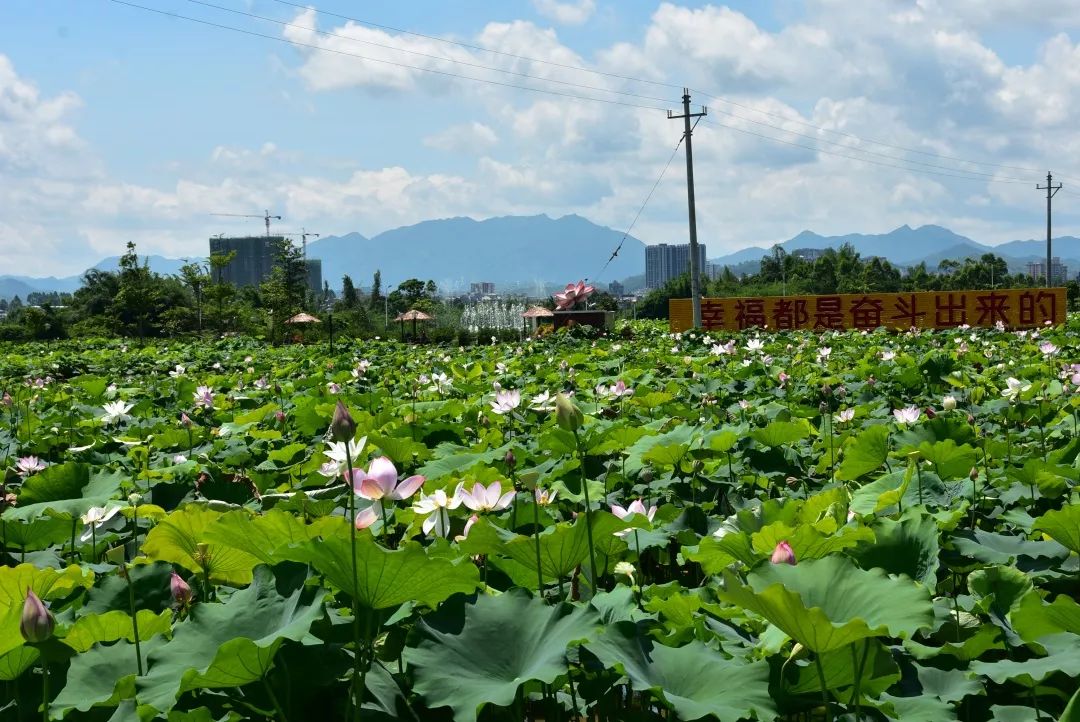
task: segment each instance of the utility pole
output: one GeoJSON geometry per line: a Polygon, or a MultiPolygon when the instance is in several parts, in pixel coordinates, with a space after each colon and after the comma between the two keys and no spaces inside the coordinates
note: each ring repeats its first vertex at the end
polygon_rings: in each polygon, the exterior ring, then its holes
{"type": "Polygon", "coordinates": [[[1048,170],[1047,177],[1047,184],[1045,187],[1037,185],[1037,190],[1046,190],[1047,215],[1046,266],[1045,273],[1046,287],[1052,287],[1052,275],[1051,271],[1052,263],[1052,226],[1051,222],[1052,216],[1052,199],[1058,190],[1062,188],[1061,182],[1055,187],[1052,183],[1052,175],[1048,170]]]}
{"type": "Polygon", "coordinates": [[[674,115],[668,110],[668,119],[684,119],[684,135],[686,154],[688,204],[689,216],[690,267],[693,320],[693,325],[696,329],[701,327],[701,304],[698,255],[698,247],[696,221],[696,209],[694,187],[692,147],[692,133],[691,118],[699,118],[707,115],[707,109],[703,105],[700,113],[690,113],[690,96],[688,88],[684,88],[683,100],[683,115],[674,115]]]}

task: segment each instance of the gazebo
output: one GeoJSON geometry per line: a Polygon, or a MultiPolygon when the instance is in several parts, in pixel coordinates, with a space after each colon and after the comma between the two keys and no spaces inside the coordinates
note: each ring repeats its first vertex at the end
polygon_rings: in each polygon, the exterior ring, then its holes
{"type": "Polygon", "coordinates": [[[321,323],[321,320],[307,313],[301,312],[286,320],[284,323],[289,324],[302,324],[321,323]]]}
{"type": "Polygon", "coordinates": [[[528,319],[531,325],[531,331],[536,332],[539,318],[554,318],[554,312],[542,306],[532,306],[522,314],[522,319],[528,319]]]}
{"type": "Polygon", "coordinates": [[[401,331],[402,339],[404,339],[404,325],[405,321],[412,321],[413,329],[413,338],[416,338],[418,321],[429,321],[434,320],[433,317],[420,310],[415,309],[411,309],[398,315],[394,320],[401,323],[401,331]]]}

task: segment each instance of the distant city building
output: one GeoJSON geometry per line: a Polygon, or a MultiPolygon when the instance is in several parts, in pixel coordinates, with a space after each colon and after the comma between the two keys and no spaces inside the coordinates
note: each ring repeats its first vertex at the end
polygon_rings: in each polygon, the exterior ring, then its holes
{"type": "Polygon", "coordinates": [[[305,263],[307,270],[308,286],[314,293],[321,293],[323,289],[322,259],[306,259],[305,263]]]}
{"type": "MultiPolygon", "coordinates": [[[[690,249],[689,244],[672,245],[666,244],[646,245],[646,288],[652,289],[661,287],[668,281],[689,271],[690,263],[690,249]]],[[[703,276],[706,268],[706,248],[704,244],[699,243],[697,265],[703,276]]]]}
{"type": "Polygon", "coordinates": [[[813,262],[822,257],[825,253],[825,249],[809,248],[804,248],[800,249],[797,249],[791,252],[791,255],[797,257],[801,258],[809,262],[813,262]]]}
{"type": "Polygon", "coordinates": [[[235,252],[235,257],[225,266],[217,271],[218,276],[214,281],[234,284],[238,287],[259,285],[269,277],[280,251],[281,246],[287,241],[283,236],[256,236],[252,237],[213,237],[209,239],[211,257],[235,252]]]}
{"type": "Polygon", "coordinates": [[[608,292],[612,295],[618,297],[625,295],[625,288],[623,284],[617,281],[613,281],[608,284],[608,292]]]}
{"type": "Polygon", "coordinates": [[[480,295],[478,296],[493,294],[495,293],[495,284],[492,282],[474,282],[470,284],[470,295],[480,295]]]}
{"type": "MultiPolygon", "coordinates": [[[[1068,279],[1068,267],[1061,263],[1060,257],[1053,257],[1051,265],[1051,283],[1065,284],[1068,279]]],[[[1027,267],[1028,275],[1036,279],[1046,278],[1046,266],[1045,261],[1039,261],[1037,262],[1028,262],[1027,267]]]]}
{"type": "MultiPolygon", "coordinates": [[[[289,242],[283,236],[250,236],[248,237],[210,237],[209,242],[211,256],[222,255],[235,252],[234,258],[217,272],[216,282],[230,283],[238,287],[256,286],[268,279],[284,245],[289,242]]],[[[307,259],[305,262],[309,287],[314,291],[322,291],[322,259],[307,259]]]]}

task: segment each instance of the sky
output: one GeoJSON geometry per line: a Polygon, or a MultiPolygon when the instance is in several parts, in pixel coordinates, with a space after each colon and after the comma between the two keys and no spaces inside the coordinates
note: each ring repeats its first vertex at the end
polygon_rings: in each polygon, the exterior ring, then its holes
{"type": "Polygon", "coordinates": [[[823,234],[886,232],[901,225],[939,224],[984,243],[1045,237],[1045,172],[1065,184],[1054,200],[1055,235],[1080,235],[1080,3],[1069,0],[964,0],[747,0],[722,3],[627,0],[427,0],[391,1],[167,0],[4,0],[0,5],[0,275],[73,275],[134,241],[140,254],[205,256],[208,235],[263,232],[262,220],[211,215],[217,213],[282,215],[273,231],[371,234],[433,218],[574,213],[621,231],[630,225],[657,178],[663,176],[632,232],[645,243],[684,243],[687,237],[685,174],[680,121],[668,119],[666,110],[681,112],[682,87],[709,110],[693,133],[699,237],[713,257],[751,245],[768,246],[808,229],[823,234]]]}

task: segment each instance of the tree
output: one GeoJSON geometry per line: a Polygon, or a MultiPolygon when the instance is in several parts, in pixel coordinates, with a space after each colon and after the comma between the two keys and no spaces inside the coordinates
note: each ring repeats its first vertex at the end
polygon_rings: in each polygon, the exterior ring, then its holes
{"type": "Polygon", "coordinates": [[[342,280],[342,298],[341,302],[343,307],[347,309],[353,309],[357,307],[358,303],[358,295],[352,279],[347,273],[342,280]]]}
{"type": "Polygon", "coordinates": [[[203,326],[203,319],[202,302],[204,290],[210,281],[210,274],[205,264],[198,262],[185,263],[181,268],[181,276],[185,284],[192,292],[195,298],[197,321],[197,328],[201,333],[203,326]]]}
{"type": "Polygon", "coordinates": [[[211,277],[213,282],[209,289],[209,297],[215,304],[217,308],[217,314],[216,325],[220,331],[225,325],[225,304],[236,295],[236,289],[234,285],[224,280],[224,269],[232,262],[236,255],[236,251],[230,251],[226,253],[212,253],[209,259],[211,277]]]}
{"type": "Polygon", "coordinates": [[[125,254],[120,258],[119,287],[111,305],[110,311],[116,330],[125,335],[135,334],[141,339],[148,335],[151,318],[157,301],[152,275],[146,262],[140,265],[134,242],[128,241],[125,254]]]}
{"type": "Polygon", "coordinates": [[[377,308],[378,304],[383,302],[381,287],[381,271],[377,269],[374,273],[370,298],[370,307],[374,310],[377,308]]]}

